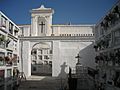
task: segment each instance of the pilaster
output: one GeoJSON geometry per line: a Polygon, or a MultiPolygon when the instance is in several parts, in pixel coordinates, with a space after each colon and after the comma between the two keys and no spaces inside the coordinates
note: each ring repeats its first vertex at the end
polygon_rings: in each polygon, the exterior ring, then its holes
{"type": "Polygon", "coordinates": [[[60,58],[59,54],[59,50],[60,42],[58,41],[53,41],[53,60],[52,71],[52,75],[53,77],[57,77],[60,71],[60,66],[59,68],[60,64],[59,66],[60,62],[59,58],[60,58]]]}
{"type": "Polygon", "coordinates": [[[30,46],[30,42],[28,41],[24,41],[22,45],[22,50],[21,48],[22,52],[21,51],[22,55],[22,59],[21,57],[23,66],[23,72],[25,73],[26,77],[32,76],[31,75],[31,58],[30,54],[31,54],[30,46]]]}
{"type": "Polygon", "coordinates": [[[9,22],[10,21],[6,20],[6,30],[9,34],[9,22]]]}

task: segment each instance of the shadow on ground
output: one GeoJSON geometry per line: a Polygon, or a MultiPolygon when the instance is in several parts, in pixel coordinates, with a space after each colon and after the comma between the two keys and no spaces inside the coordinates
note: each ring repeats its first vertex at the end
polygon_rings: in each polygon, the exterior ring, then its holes
{"type": "Polygon", "coordinates": [[[57,78],[48,76],[32,76],[28,78],[27,81],[22,82],[20,85],[18,90],[60,90],[61,81],[57,78]]]}

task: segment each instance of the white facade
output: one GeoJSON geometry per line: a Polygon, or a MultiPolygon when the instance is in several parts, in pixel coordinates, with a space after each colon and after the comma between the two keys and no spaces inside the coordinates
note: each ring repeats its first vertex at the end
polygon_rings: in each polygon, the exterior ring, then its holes
{"type": "Polygon", "coordinates": [[[23,65],[22,69],[27,77],[31,75],[31,63],[36,63],[40,62],[39,65],[41,62],[39,61],[49,61],[47,62],[48,64],[50,60],[52,64],[52,76],[56,76],[65,77],[68,72],[68,68],[71,67],[75,67],[77,60],[74,58],[76,57],[78,53],[82,56],[81,63],[87,67],[95,68],[94,58],[95,54],[94,50],[91,48],[93,48],[94,40],[94,25],[52,25],[52,15],[54,12],[54,10],[50,8],[46,8],[42,5],[40,8],[31,10],[31,25],[19,25],[19,27],[23,30],[20,32],[20,36],[19,38],[21,43],[20,44],[20,54],[22,54],[20,58],[22,62],[21,66],[23,65]],[[44,59],[40,60],[41,57],[40,54],[36,56],[36,53],[41,52],[42,49],[43,53],[46,49],[48,52],[51,51],[51,53],[47,53],[48,58],[43,60],[44,59]],[[36,58],[36,61],[33,62],[33,59],[31,58],[36,58]],[[92,55],[89,54],[91,51],[92,55]],[[90,62],[90,63],[87,62],[91,61],[90,62]],[[31,54],[32,51],[32,56],[31,54]]]}
{"type": "Polygon", "coordinates": [[[19,48],[18,43],[19,43],[18,38],[18,31],[21,29],[15,24],[7,17],[0,11],[0,89],[3,90],[7,90],[9,87],[9,89],[11,88],[12,89],[14,85],[13,84],[15,81],[13,77],[14,77],[13,70],[19,69],[18,68],[18,56],[19,58],[18,52],[19,48]]]}

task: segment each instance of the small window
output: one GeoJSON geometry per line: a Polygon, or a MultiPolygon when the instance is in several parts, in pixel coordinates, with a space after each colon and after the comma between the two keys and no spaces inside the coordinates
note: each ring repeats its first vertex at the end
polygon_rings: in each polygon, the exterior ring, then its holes
{"type": "Polygon", "coordinates": [[[6,27],[6,23],[7,19],[3,16],[2,15],[1,20],[2,27],[6,27]]]}
{"type": "MultiPolygon", "coordinates": [[[[0,81],[3,81],[4,80],[5,70],[0,70],[0,81]]],[[[0,90],[1,90],[1,89],[0,88],[0,90]]],[[[4,90],[4,89],[3,88],[3,90],[4,90]]]]}
{"type": "Polygon", "coordinates": [[[45,54],[44,59],[49,59],[47,55],[46,56],[45,54]]]}
{"type": "Polygon", "coordinates": [[[41,56],[40,54],[39,59],[42,60],[42,55],[41,56]]]}
{"type": "Polygon", "coordinates": [[[33,67],[33,71],[36,71],[36,67],[33,67]]]}
{"type": "Polygon", "coordinates": [[[52,61],[49,61],[49,64],[52,64],[52,61]]]}
{"type": "Polygon", "coordinates": [[[71,34],[68,35],[71,36],[71,34]]]}
{"type": "Polygon", "coordinates": [[[50,54],[52,54],[52,50],[50,50],[50,54]]]}
{"type": "Polygon", "coordinates": [[[12,75],[12,70],[11,69],[7,69],[7,77],[11,77],[12,75]]]}
{"type": "Polygon", "coordinates": [[[44,53],[42,52],[44,51],[40,50],[40,54],[44,53]]]}
{"type": "Polygon", "coordinates": [[[10,21],[9,23],[9,31],[12,35],[13,33],[13,25],[10,21]]]}
{"type": "Polygon", "coordinates": [[[48,61],[44,61],[44,64],[48,64],[48,61]]]}

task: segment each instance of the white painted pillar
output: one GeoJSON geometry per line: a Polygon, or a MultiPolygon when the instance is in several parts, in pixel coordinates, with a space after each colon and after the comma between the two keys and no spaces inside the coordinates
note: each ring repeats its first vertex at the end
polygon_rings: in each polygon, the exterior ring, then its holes
{"type": "Polygon", "coordinates": [[[60,65],[59,64],[60,62],[59,57],[60,59],[59,55],[60,57],[59,52],[60,41],[53,41],[53,56],[52,69],[52,75],[53,77],[57,77],[60,71],[60,66],[59,68],[60,65]]]}
{"type": "Polygon", "coordinates": [[[12,31],[13,35],[14,37],[15,35],[14,30],[15,32],[15,26],[13,24],[13,33],[12,31]]]}
{"type": "Polygon", "coordinates": [[[23,68],[23,72],[25,73],[26,77],[32,76],[31,75],[31,55],[30,57],[31,53],[30,49],[31,51],[30,46],[30,42],[29,41],[25,41],[24,40],[23,44],[22,48],[23,46],[22,50],[22,54],[23,64],[22,62],[23,66],[22,64],[23,68]]]}
{"type": "Polygon", "coordinates": [[[36,16],[35,19],[34,28],[33,26],[34,29],[32,30],[35,30],[35,36],[38,36],[38,16],[36,16]]]}
{"type": "Polygon", "coordinates": [[[37,48],[37,55],[36,53],[37,57],[36,63],[37,62],[38,64],[39,60],[38,54],[38,50],[37,48]]]}
{"type": "Polygon", "coordinates": [[[35,17],[31,16],[31,36],[33,36],[33,25],[34,27],[33,22],[33,18],[35,17]]]}
{"type": "Polygon", "coordinates": [[[6,20],[6,31],[9,32],[9,22],[10,21],[6,20]]]}
{"type": "Polygon", "coordinates": [[[31,19],[31,36],[37,36],[37,16],[32,16],[31,19]]]}

